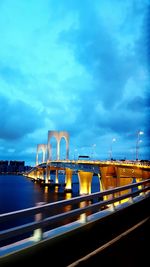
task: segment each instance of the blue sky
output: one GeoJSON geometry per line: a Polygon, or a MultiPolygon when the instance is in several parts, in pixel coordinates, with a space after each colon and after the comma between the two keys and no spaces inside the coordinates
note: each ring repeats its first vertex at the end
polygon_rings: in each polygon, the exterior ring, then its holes
{"type": "Polygon", "coordinates": [[[26,160],[26,164],[34,164],[37,144],[47,143],[48,130],[68,131],[70,136],[70,157],[74,158],[75,154],[87,154],[96,158],[103,159],[109,159],[111,143],[114,158],[124,158],[135,159],[135,149],[138,129],[145,132],[141,137],[139,159],[149,159],[150,140],[149,117],[150,104],[149,97],[149,75],[148,36],[149,10],[150,0],[144,0],[49,0],[0,0],[0,113],[0,159],[26,160]],[[113,137],[117,140],[112,144],[113,137]]]}

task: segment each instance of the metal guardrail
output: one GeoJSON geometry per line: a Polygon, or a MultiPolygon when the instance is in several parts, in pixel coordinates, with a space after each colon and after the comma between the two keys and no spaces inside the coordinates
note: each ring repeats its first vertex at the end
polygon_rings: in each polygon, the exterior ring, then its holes
{"type": "Polygon", "coordinates": [[[147,194],[150,190],[150,178],[141,182],[137,183],[130,184],[126,186],[118,187],[114,189],[110,189],[105,191],[77,197],[48,204],[45,204],[38,207],[34,207],[17,211],[7,213],[0,215],[0,223],[7,222],[11,220],[23,218],[27,218],[30,216],[35,216],[35,221],[28,223],[8,229],[4,230],[0,232],[0,240],[5,240],[33,231],[33,233],[38,229],[40,229],[40,236],[39,240],[42,240],[43,236],[43,229],[47,226],[61,222],[66,219],[68,219],[79,216],[85,215],[85,219],[84,222],[86,222],[86,212],[93,212],[98,209],[112,205],[115,210],[115,203],[125,199],[131,199],[134,203],[134,197],[142,193],[143,195],[147,196],[147,194]],[[45,213],[48,212],[58,211],[60,208],[65,207],[69,205],[80,204],[82,201],[83,203],[81,208],[76,208],[66,212],[61,212],[57,214],[45,217],[45,213]],[[107,196],[110,195],[112,199],[104,200],[99,200],[106,196],[107,196]],[[126,190],[131,190],[131,192],[126,193],[121,195],[121,191],[122,192],[126,190]],[[132,191],[135,187],[137,191],[132,191]],[[96,199],[96,203],[92,203],[95,201],[96,199]],[[37,219],[37,215],[40,217],[37,219]]]}

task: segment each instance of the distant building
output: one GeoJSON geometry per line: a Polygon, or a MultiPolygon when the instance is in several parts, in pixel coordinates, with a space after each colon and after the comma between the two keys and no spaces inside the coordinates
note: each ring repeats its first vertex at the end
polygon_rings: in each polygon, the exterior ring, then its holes
{"type": "Polygon", "coordinates": [[[0,160],[0,173],[20,173],[28,170],[31,169],[31,166],[25,166],[25,162],[23,161],[9,161],[5,160],[7,161],[0,160]]]}
{"type": "Polygon", "coordinates": [[[24,165],[25,165],[24,161],[10,161],[8,169],[9,172],[20,172],[24,171],[24,165]]]}
{"type": "Polygon", "coordinates": [[[6,160],[7,161],[0,160],[0,173],[4,173],[8,171],[8,161],[6,160]]]}

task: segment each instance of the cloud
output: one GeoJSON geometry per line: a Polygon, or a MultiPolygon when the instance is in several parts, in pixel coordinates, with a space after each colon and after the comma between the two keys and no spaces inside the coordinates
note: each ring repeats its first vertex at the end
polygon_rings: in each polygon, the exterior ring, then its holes
{"type": "Polygon", "coordinates": [[[136,97],[127,104],[127,109],[128,109],[134,112],[144,112],[146,108],[147,104],[147,103],[146,99],[139,96],[136,97]]]}
{"type": "Polygon", "coordinates": [[[38,128],[44,125],[43,119],[42,118],[42,114],[39,114],[37,110],[36,109],[20,100],[12,101],[6,97],[1,95],[0,98],[0,104],[1,102],[0,111],[0,119],[1,125],[0,138],[6,140],[12,140],[21,138],[27,135],[28,134],[33,132],[38,128]]]}
{"type": "MultiPolygon", "coordinates": [[[[23,153],[30,159],[34,145],[43,142],[47,142],[47,130],[67,130],[70,134],[72,146],[84,146],[97,142],[97,148],[107,146],[107,142],[114,135],[125,144],[126,134],[136,133],[137,129],[141,128],[145,131],[148,126],[149,95],[148,84],[148,65],[146,61],[145,24],[147,13],[147,1],[133,1],[103,0],[69,0],[54,0],[40,1],[34,0],[28,1],[6,0],[0,6],[1,13],[0,22],[0,90],[1,94],[0,121],[3,126],[0,134],[1,142],[1,147],[6,147],[8,153],[14,149],[16,156],[23,153]]],[[[148,130],[144,137],[147,141],[148,130]]],[[[114,145],[119,148],[119,141],[114,145]]]]}
{"type": "Polygon", "coordinates": [[[103,103],[106,107],[111,106],[121,97],[123,88],[124,81],[126,78],[126,74],[123,75],[123,71],[124,69],[122,60],[117,50],[117,44],[115,40],[105,27],[105,26],[96,12],[94,4],[89,4],[89,6],[86,6],[86,13],[83,8],[78,10],[79,14],[79,25],[78,29],[72,29],[72,28],[67,31],[61,32],[60,37],[60,41],[67,43],[69,47],[71,45],[74,49],[74,55],[79,64],[82,64],[84,67],[90,74],[93,78],[92,91],[93,95],[99,96],[103,103]]]}
{"type": "Polygon", "coordinates": [[[16,68],[13,68],[10,66],[5,65],[1,64],[0,67],[0,78],[4,80],[8,85],[9,83],[9,86],[13,84],[17,85],[26,84],[26,80],[24,76],[21,72],[21,71],[16,68]]]}

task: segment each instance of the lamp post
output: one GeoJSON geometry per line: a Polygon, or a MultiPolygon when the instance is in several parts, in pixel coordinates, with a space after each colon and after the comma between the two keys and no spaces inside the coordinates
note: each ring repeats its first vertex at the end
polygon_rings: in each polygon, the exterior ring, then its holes
{"type": "Polygon", "coordinates": [[[112,146],[113,142],[117,141],[116,140],[114,137],[111,142],[110,153],[110,161],[112,158],[112,146]]]}
{"type": "Polygon", "coordinates": [[[137,134],[136,147],[136,159],[138,162],[139,155],[138,157],[139,151],[139,143],[143,141],[141,140],[140,139],[140,135],[143,135],[145,133],[142,131],[138,131],[137,134]]]}

